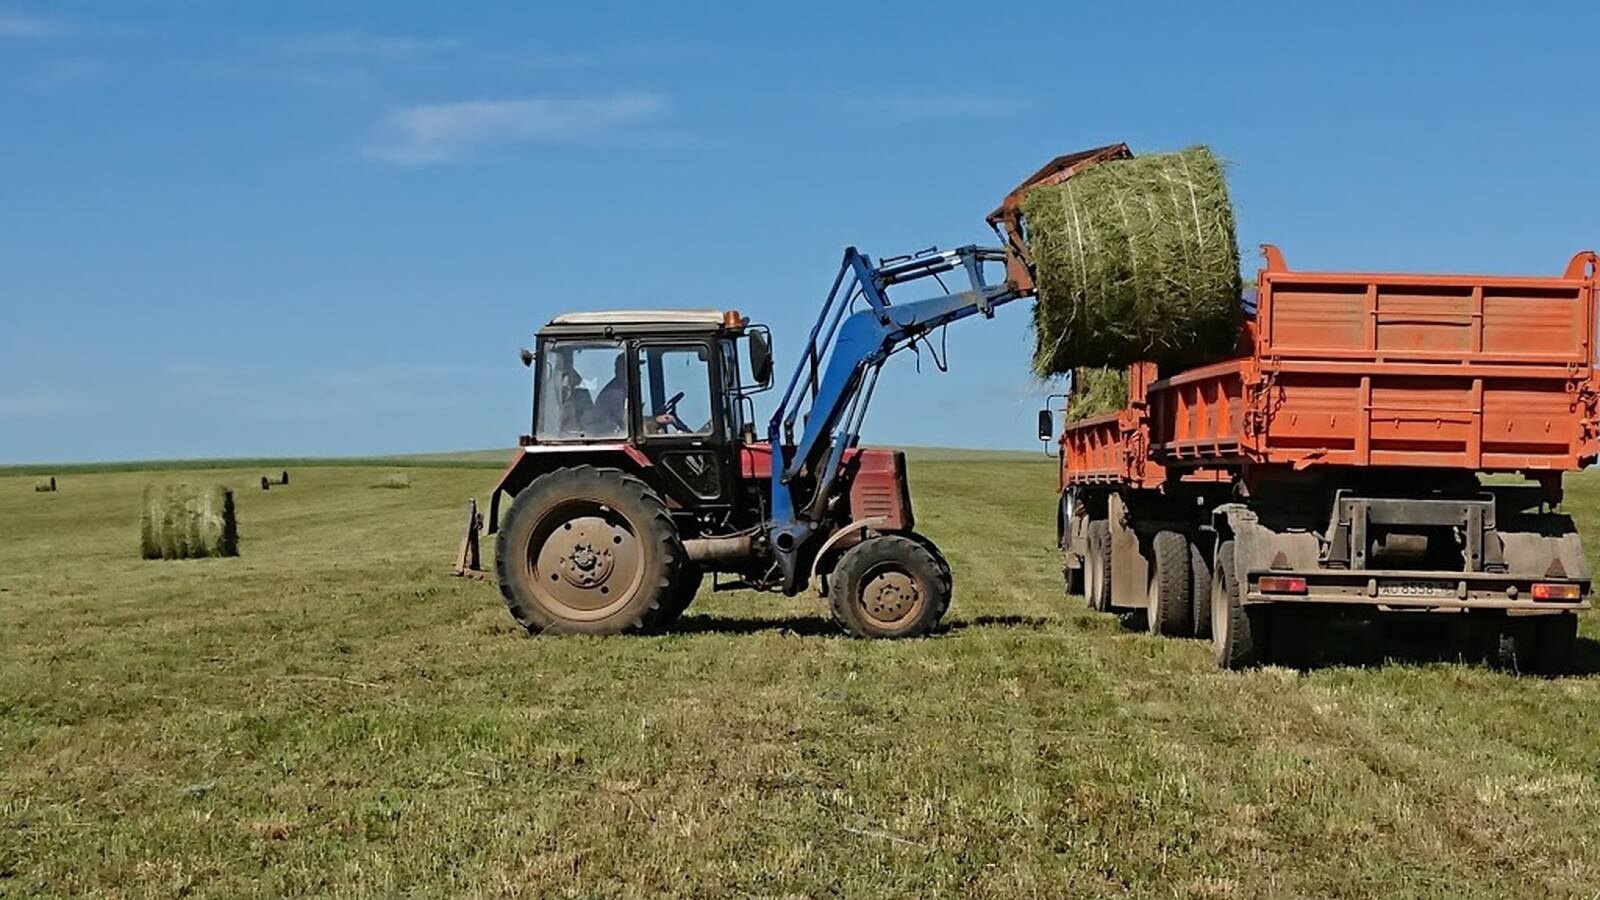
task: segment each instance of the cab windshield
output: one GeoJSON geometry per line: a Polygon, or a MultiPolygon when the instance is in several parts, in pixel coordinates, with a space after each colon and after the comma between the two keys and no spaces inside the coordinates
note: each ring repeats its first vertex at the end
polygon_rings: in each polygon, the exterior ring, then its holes
{"type": "Polygon", "coordinates": [[[613,341],[548,341],[540,354],[540,390],[536,438],[543,441],[625,439],[628,433],[628,373],[627,358],[622,345],[613,341]]]}

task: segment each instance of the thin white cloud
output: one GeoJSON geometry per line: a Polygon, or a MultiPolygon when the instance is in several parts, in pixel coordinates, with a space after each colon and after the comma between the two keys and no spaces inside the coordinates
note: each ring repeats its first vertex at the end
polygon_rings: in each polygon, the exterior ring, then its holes
{"type": "Polygon", "coordinates": [[[379,35],[346,31],[308,35],[291,40],[286,45],[291,52],[308,56],[395,61],[414,59],[452,52],[463,48],[466,43],[456,38],[379,35]]]}
{"type": "Polygon", "coordinates": [[[46,92],[60,91],[93,81],[104,76],[109,68],[102,59],[90,57],[75,57],[48,61],[42,64],[31,80],[32,86],[38,90],[46,92]]]}
{"type": "Polygon", "coordinates": [[[570,143],[597,139],[659,116],[667,106],[662,96],[646,93],[629,93],[593,98],[534,98],[515,100],[480,100],[410,106],[392,112],[388,121],[389,139],[367,150],[372,158],[395,164],[417,166],[442,163],[460,159],[487,145],[522,143],[570,143]]]}
{"type": "Polygon", "coordinates": [[[0,12],[0,38],[30,39],[56,37],[65,34],[68,30],[66,25],[58,19],[21,14],[0,12]]]}
{"type": "Polygon", "coordinates": [[[85,406],[80,397],[53,390],[46,389],[28,391],[0,396],[0,418],[44,417],[79,410],[85,406]]]}
{"type": "Polygon", "coordinates": [[[1003,117],[1017,114],[1026,110],[1027,104],[1015,96],[965,91],[881,91],[867,93],[861,99],[872,113],[906,122],[932,121],[941,119],[1003,117]]]}

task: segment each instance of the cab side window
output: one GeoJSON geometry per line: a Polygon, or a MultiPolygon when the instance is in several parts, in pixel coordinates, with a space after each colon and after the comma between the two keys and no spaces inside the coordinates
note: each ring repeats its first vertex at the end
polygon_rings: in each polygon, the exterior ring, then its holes
{"type": "Polygon", "coordinates": [[[708,347],[702,343],[682,346],[646,346],[640,350],[639,371],[642,401],[641,420],[646,435],[711,435],[714,421],[709,370],[708,347]]]}

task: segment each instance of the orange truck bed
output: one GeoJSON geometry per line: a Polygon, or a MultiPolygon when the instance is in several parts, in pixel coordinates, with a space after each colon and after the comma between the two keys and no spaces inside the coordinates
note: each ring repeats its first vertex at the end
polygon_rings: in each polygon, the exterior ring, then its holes
{"type": "Polygon", "coordinates": [[[1597,324],[1596,254],[1577,253],[1559,277],[1527,277],[1300,272],[1289,270],[1276,248],[1267,245],[1258,279],[1257,314],[1246,326],[1247,355],[1157,379],[1153,364],[1130,368],[1130,404],[1120,412],[1072,423],[1061,434],[1062,484],[1120,484],[1153,489],[1170,477],[1207,477],[1205,473],[1253,467],[1370,466],[1530,473],[1572,471],[1593,464],[1600,449],[1594,338],[1597,324]]]}

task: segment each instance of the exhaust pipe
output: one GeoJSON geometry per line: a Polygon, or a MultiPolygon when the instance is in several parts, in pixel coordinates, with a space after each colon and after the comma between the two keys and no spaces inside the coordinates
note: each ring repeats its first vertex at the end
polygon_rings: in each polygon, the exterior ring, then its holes
{"type": "Polygon", "coordinates": [[[755,553],[755,535],[739,535],[728,537],[696,538],[684,539],[682,543],[689,559],[698,564],[709,567],[719,563],[740,563],[751,559],[755,553]]]}

